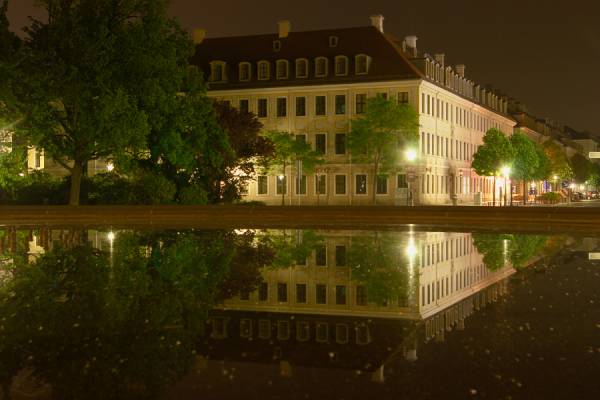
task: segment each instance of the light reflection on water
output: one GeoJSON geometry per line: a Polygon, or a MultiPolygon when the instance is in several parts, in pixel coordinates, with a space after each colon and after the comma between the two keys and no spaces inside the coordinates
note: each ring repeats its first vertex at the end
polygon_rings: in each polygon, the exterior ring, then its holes
{"type": "MultiPolygon", "coordinates": [[[[215,369],[229,380],[245,381],[255,373],[296,383],[305,371],[347,371],[359,391],[376,382],[386,388],[406,366],[429,362],[431,349],[446,349],[452,358],[452,338],[469,333],[469,319],[479,319],[491,307],[497,320],[506,322],[498,311],[511,299],[511,282],[519,282],[568,247],[595,249],[595,241],[556,236],[472,233],[293,230],[173,231],[18,229],[7,227],[0,233],[0,319],[0,379],[6,392],[57,398],[112,398],[191,397],[210,387],[207,397],[222,398],[236,396],[215,369]]],[[[272,397],[283,396],[276,384],[261,388],[272,397]]],[[[426,376],[412,373],[415,385],[426,376]]],[[[317,380],[316,386],[329,385],[317,380]]]]}

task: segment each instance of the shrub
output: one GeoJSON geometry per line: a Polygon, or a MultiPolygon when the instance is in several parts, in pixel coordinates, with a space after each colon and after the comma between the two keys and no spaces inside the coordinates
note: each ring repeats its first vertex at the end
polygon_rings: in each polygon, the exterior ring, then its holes
{"type": "Polygon", "coordinates": [[[61,187],[61,180],[45,172],[39,171],[35,171],[25,176],[13,189],[13,194],[9,200],[10,203],[22,205],[28,205],[51,204],[51,205],[62,204],[66,203],[66,194],[61,187]]]}
{"type": "Polygon", "coordinates": [[[555,192],[549,192],[545,193],[539,197],[544,203],[550,203],[552,204],[560,202],[562,199],[561,195],[555,192]]]}
{"type": "Polygon", "coordinates": [[[168,204],[173,203],[176,192],[176,185],[171,181],[162,175],[150,172],[143,172],[136,177],[133,183],[133,193],[135,197],[131,204],[143,204],[147,205],[168,204]]]}
{"type": "Polygon", "coordinates": [[[208,204],[208,195],[206,191],[198,186],[189,186],[180,190],[179,197],[180,204],[187,205],[203,205],[208,204]]]}

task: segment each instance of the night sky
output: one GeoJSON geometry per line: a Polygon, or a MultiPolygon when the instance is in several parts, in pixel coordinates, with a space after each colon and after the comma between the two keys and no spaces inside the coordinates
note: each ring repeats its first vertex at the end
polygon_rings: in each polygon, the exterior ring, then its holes
{"type": "MultiPolygon", "coordinates": [[[[481,84],[489,83],[501,91],[524,102],[531,113],[539,117],[548,117],[577,129],[600,133],[600,5],[594,0],[544,1],[538,0],[452,0],[405,1],[399,0],[309,0],[297,1],[275,0],[239,0],[217,1],[195,0],[172,0],[171,12],[187,28],[201,27],[207,29],[209,37],[228,36],[275,32],[277,20],[291,19],[293,31],[369,25],[369,15],[381,13],[385,16],[385,30],[399,37],[414,34],[419,37],[418,48],[433,54],[440,52],[446,53],[446,64],[466,64],[467,77],[481,84]]],[[[43,15],[33,7],[34,0],[10,0],[9,17],[15,32],[26,24],[28,15],[43,15]]]]}

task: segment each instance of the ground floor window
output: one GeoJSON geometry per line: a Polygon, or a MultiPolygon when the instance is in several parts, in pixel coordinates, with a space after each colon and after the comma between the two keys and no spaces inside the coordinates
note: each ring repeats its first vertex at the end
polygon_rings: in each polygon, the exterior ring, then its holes
{"type": "Polygon", "coordinates": [[[387,194],[388,192],[387,184],[388,182],[388,177],[383,175],[379,175],[377,178],[377,194],[387,194]]]}
{"type": "Polygon", "coordinates": [[[287,190],[287,177],[285,176],[278,176],[277,179],[277,186],[276,193],[279,195],[285,194],[287,193],[286,188],[287,190]]]}
{"type": "Polygon", "coordinates": [[[356,189],[356,194],[360,195],[361,194],[367,194],[367,175],[361,175],[363,174],[359,175],[356,175],[355,180],[356,178],[356,184],[355,191],[356,189]]]}
{"type": "Polygon", "coordinates": [[[335,178],[335,194],[338,195],[342,195],[346,194],[346,176],[344,175],[336,175],[335,178]]]}
{"type": "Polygon", "coordinates": [[[319,174],[320,175],[316,175],[315,180],[315,193],[325,195],[326,193],[326,180],[327,176],[319,174]]]}
{"type": "Polygon", "coordinates": [[[257,181],[257,194],[260,195],[267,195],[268,193],[268,177],[266,176],[258,176],[257,181]]]}

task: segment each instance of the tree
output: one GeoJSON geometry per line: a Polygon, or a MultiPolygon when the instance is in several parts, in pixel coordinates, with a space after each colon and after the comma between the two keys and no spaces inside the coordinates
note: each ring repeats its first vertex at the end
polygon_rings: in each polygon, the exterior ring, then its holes
{"type": "Polygon", "coordinates": [[[225,201],[235,200],[240,198],[242,188],[246,186],[251,177],[255,175],[255,166],[264,164],[264,160],[273,154],[273,144],[260,134],[263,126],[253,113],[240,111],[227,102],[215,101],[216,118],[219,124],[228,137],[233,152],[229,153],[225,160],[220,179],[223,184],[218,186],[222,196],[225,201]]]}
{"type": "Polygon", "coordinates": [[[348,137],[348,145],[353,158],[358,162],[370,164],[372,168],[372,203],[376,203],[377,176],[387,173],[397,167],[404,149],[418,142],[418,115],[409,104],[400,104],[393,100],[386,99],[382,96],[376,96],[367,100],[365,113],[352,121],[352,129],[348,137]]]}
{"type": "Polygon", "coordinates": [[[562,179],[566,179],[572,177],[572,171],[569,163],[568,158],[562,146],[557,143],[554,140],[550,139],[543,143],[543,147],[544,151],[548,158],[550,166],[549,167],[550,172],[549,176],[555,176],[562,179]]]}
{"type": "Polygon", "coordinates": [[[592,163],[584,156],[578,153],[576,153],[571,157],[570,162],[571,167],[574,178],[576,182],[581,183],[585,183],[591,176],[593,172],[594,168],[592,163]]]}
{"type": "Polygon", "coordinates": [[[551,174],[551,166],[550,161],[544,150],[543,146],[536,144],[535,147],[537,155],[538,163],[537,167],[534,172],[533,177],[534,180],[544,180],[548,178],[551,174]]]}
{"type": "Polygon", "coordinates": [[[6,14],[8,7],[8,0],[0,0],[0,135],[3,135],[5,130],[16,120],[16,100],[14,94],[13,85],[17,85],[19,80],[15,79],[20,58],[21,41],[18,36],[9,30],[9,22],[6,14]]]}
{"type": "Polygon", "coordinates": [[[535,143],[531,140],[521,131],[517,131],[511,136],[510,141],[514,154],[514,158],[512,164],[512,175],[514,179],[522,181],[523,195],[523,201],[526,202],[527,197],[527,181],[535,178],[537,172],[539,167],[539,161],[538,154],[535,143]]]}
{"type": "MultiPolygon", "coordinates": [[[[281,184],[282,186],[281,194],[282,196],[281,205],[285,205],[286,183],[285,183],[287,167],[290,166],[290,182],[292,179],[292,167],[295,162],[302,161],[302,171],[313,172],[316,166],[323,163],[323,159],[316,151],[312,150],[310,145],[306,142],[305,137],[295,135],[286,132],[274,131],[268,131],[263,134],[273,144],[273,152],[267,163],[268,168],[283,177],[281,184]]],[[[290,200],[292,191],[290,189],[290,200]]],[[[297,182],[299,186],[302,182],[297,182]]]]}
{"type": "Polygon", "coordinates": [[[473,157],[472,166],[476,173],[481,176],[494,176],[493,203],[495,206],[496,200],[496,180],[499,173],[503,166],[509,165],[513,162],[514,153],[510,142],[504,134],[499,129],[491,128],[486,133],[483,138],[483,145],[480,146],[473,157]]]}

